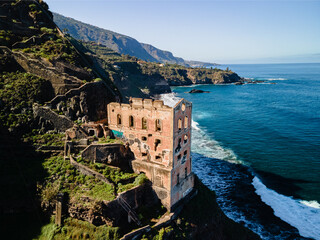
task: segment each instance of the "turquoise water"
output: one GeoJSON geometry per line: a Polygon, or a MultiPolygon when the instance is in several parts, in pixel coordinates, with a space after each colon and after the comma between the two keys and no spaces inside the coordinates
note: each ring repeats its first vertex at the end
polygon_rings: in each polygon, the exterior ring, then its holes
{"type": "MultiPolygon", "coordinates": [[[[299,230],[300,235],[320,240],[320,91],[320,64],[262,64],[260,65],[228,65],[229,68],[243,77],[267,81],[263,84],[233,85],[201,85],[189,87],[178,87],[173,89],[177,96],[185,98],[193,103],[193,119],[194,123],[193,138],[193,158],[194,170],[209,187],[221,193],[220,205],[224,206],[226,212],[232,215],[235,210],[234,202],[238,201],[236,181],[248,182],[252,189],[263,203],[251,208],[263,208],[263,204],[271,207],[271,211],[265,210],[260,215],[260,223],[264,219],[263,214],[272,211],[277,217],[266,222],[263,227],[269,225],[262,231],[260,226],[251,227],[259,232],[267,239],[278,234],[279,240],[297,236],[295,231],[284,225],[284,229],[277,229],[270,227],[276,218],[280,219],[299,230]],[[209,91],[211,93],[193,94],[185,93],[194,88],[209,91]],[[218,160],[240,163],[241,167],[236,167],[223,164],[218,160]],[[244,177],[243,165],[248,166],[248,177],[244,177]],[[228,172],[224,169],[230,169],[234,172],[228,172]],[[293,234],[284,236],[284,232],[293,234]],[[242,177],[231,177],[238,174],[242,177]]],[[[239,214],[233,218],[241,218],[248,226],[259,219],[248,219],[239,204],[238,208],[239,214]]],[[[241,190],[246,191],[246,186],[238,186],[241,190]]]]}

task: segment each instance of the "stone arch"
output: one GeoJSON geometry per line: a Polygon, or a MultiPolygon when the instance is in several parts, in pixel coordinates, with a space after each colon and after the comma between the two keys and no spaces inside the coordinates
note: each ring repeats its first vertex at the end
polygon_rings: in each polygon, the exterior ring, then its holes
{"type": "Polygon", "coordinates": [[[134,118],[131,114],[129,117],[129,127],[134,127],[134,118]]]}
{"type": "Polygon", "coordinates": [[[185,116],[184,123],[184,127],[185,129],[188,128],[188,123],[189,119],[188,116],[185,116]]]}
{"type": "Polygon", "coordinates": [[[121,114],[117,114],[117,125],[120,126],[122,125],[122,118],[121,114]]]}
{"type": "Polygon", "coordinates": [[[180,117],[178,120],[178,130],[182,130],[182,120],[180,117]]]}
{"type": "Polygon", "coordinates": [[[141,121],[142,121],[142,129],[147,129],[147,120],[144,116],[141,121]]]}

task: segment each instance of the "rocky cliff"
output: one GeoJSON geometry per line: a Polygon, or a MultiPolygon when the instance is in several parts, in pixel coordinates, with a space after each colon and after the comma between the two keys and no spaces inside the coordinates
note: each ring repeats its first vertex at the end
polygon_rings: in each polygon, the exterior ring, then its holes
{"type": "Polygon", "coordinates": [[[59,14],[53,12],[54,20],[61,29],[67,29],[70,34],[75,38],[79,40],[88,41],[93,41],[99,44],[102,44],[115,51],[121,54],[127,54],[141,59],[146,61],[166,63],[177,64],[188,66],[203,66],[208,65],[212,66],[217,64],[213,63],[206,63],[198,61],[187,61],[181,58],[173,56],[171,52],[162,50],[155,47],[149,44],[139,42],[135,39],[121,34],[93,26],[59,14]]]}
{"type": "MultiPolygon", "coordinates": [[[[65,137],[64,130],[77,124],[78,129],[83,122],[90,120],[95,121],[107,118],[106,105],[112,101],[125,101],[131,96],[150,97],[155,94],[170,91],[169,84],[185,84],[213,82],[213,76],[220,81],[228,81],[223,72],[216,70],[192,69],[174,65],[161,66],[157,64],[144,62],[133,57],[120,55],[105,48],[102,50],[94,44],[79,42],[62,34],[52,21],[52,15],[43,1],[17,0],[19,1],[0,1],[0,142],[1,164],[0,199],[0,222],[5,228],[2,234],[3,238],[12,239],[46,239],[49,234],[52,238],[62,234],[60,239],[75,238],[106,239],[119,239],[119,235],[109,233],[117,229],[104,226],[99,227],[92,225],[88,226],[89,222],[66,220],[63,227],[58,227],[54,224],[45,226],[48,222],[48,213],[52,213],[59,191],[70,195],[74,201],[70,206],[70,215],[89,221],[95,212],[99,215],[101,209],[93,207],[86,212],[86,204],[79,201],[82,197],[113,200],[115,195],[135,184],[120,182],[122,178],[127,181],[133,173],[123,173],[111,167],[101,171],[100,165],[94,165],[96,170],[108,175],[117,185],[117,191],[109,185],[89,176],[85,176],[77,171],[69,162],[65,160],[59,151],[63,149],[65,137]],[[46,146],[49,152],[41,152],[39,146],[46,146]],[[99,231],[96,237],[88,237],[99,231]],[[89,228],[91,233],[86,233],[89,228]]],[[[178,236],[197,236],[218,239],[255,239],[253,233],[236,223],[229,224],[230,220],[226,218],[216,204],[212,192],[207,189],[210,193],[199,192],[198,197],[211,200],[207,202],[198,202],[188,205],[182,216],[192,222],[192,230],[181,227],[179,222],[174,222],[172,227],[176,229],[178,236]],[[205,215],[211,208],[210,216],[201,220],[192,209],[196,209],[199,214],[205,215]],[[186,215],[190,210],[195,216],[186,215]],[[216,234],[209,233],[212,228],[216,234]]],[[[141,216],[151,222],[156,216],[154,209],[141,208],[141,216]]],[[[122,233],[132,230],[121,224],[122,233]]],[[[127,201],[135,202],[140,199],[134,196],[127,201]]],[[[147,205],[141,200],[143,207],[147,205]]],[[[115,205],[117,211],[121,209],[115,205]]],[[[147,193],[147,198],[152,195],[147,193]]]]}

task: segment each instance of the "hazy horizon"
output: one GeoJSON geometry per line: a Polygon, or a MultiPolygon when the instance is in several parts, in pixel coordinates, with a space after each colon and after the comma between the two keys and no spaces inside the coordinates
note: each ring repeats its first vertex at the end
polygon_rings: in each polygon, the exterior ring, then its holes
{"type": "Polygon", "coordinates": [[[78,1],[72,0],[47,0],[50,10],[86,23],[132,37],[141,42],[150,44],[162,50],[170,51],[177,57],[181,57],[187,60],[193,60],[218,63],[222,64],[251,63],[320,63],[320,0],[306,1],[279,1],[267,0],[245,1],[239,0],[235,1],[224,1],[214,0],[210,1],[178,0],[169,1],[163,0],[139,0],[119,1],[109,0],[105,1],[99,0],[88,1],[82,0],[78,1]]]}

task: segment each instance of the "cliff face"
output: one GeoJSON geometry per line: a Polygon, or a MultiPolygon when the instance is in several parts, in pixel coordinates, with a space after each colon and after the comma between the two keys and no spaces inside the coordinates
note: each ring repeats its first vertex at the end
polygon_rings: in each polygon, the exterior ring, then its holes
{"type": "Polygon", "coordinates": [[[235,83],[243,80],[235,73],[229,70],[223,70],[216,68],[194,68],[186,67],[174,64],[159,64],[153,63],[141,62],[140,64],[143,72],[147,74],[159,74],[167,81],[170,86],[180,86],[196,84],[222,84],[235,83]]]}
{"type": "Polygon", "coordinates": [[[70,34],[75,38],[79,40],[88,41],[93,41],[99,44],[102,44],[115,51],[121,54],[127,54],[141,59],[146,61],[166,63],[177,64],[188,66],[201,66],[208,65],[212,66],[217,64],[213,63],[206,63],[198,61],[187,61],[181,58],[173,56],[171,52],[162,50],[155,47],[149,44],[141,43],[135,39],[124,35],[100,28],[81,22],[71,18],[65,17],[57,13],[53,13],[54,17],[54,20],[61,29],[67,29],[70,34]]]}
{"type": "Polygon", "coordinates": [[[82,50],[92,61],[96,69],[100,69],[100,72],[104,72],[109,75],[110,83],[116,86],[120,93],[123,101],[128,101],[130,97],[150,98],[158,94],[167,93],[171,92],[169,85],[165,79],[158,73],[144,73],[137,58],[126,55],[121,55],[102,45],[97,44],[93,42],[83,42],[82,44],[84,48],[82,50]]]}
{"type": "MultiPolygon", "coordinates": [[[[161,66],[157,64],[143,62],[133,57],[120,55],[103,47],[86,43],[82,44],[60,33],[53,22],[47,5],[42,1],[21,1],[1,1],[0,6],[0,84],[0,161],[2,168],[0,186],[0,223],[7,225],[3,235],[11,239],[32,239],[40,234],[40,229],[47,220],[40,207],[40,203],[43,199],[43,190],[40,198],[38,190],[39,184],[46,186],[48,180],[58,181],[60,185],[48,185],[49,197],[48,202],[52,205],[62,183],[67,191],[78,188],[87,192],[97,186],[96,181],[78,174],[68,162],[56,153],[44,153],[35,150],[38,144],[63,148],[64,136],[61,132],[77,123],[81,123],[89,120],[96,121],[106,118],[106,107],[109,102],[127,100],[129,96],[142,97],[150,97],[159,93],[170,92],[170,85],[214,82],[213,77],[222,82],[235,81],[229,78],[232,74],[224,73],[217,70],[193,69],[173,65],[161,66]],[[43,107],[36,104],[48,104],[43,107]]],[[[178,235],[218,237],[215,239],[237,239],[227,237],[235,235],[227,228],[231,226],[240,239],[248,239],[253,234],[235,223],[230,224],[212,198],[212,192],[208,194],[198,193],[200,198],[211,199],[207,206],[200,201],[187,206],[182,215],[194,225],[193,230],[181,228],[178,221],[173,224],[178,235]],[[208,218],[200,218],[196,213],[204,215],[208,209],[215,209],[208,218]],[[217,235],[212,235],[211,228],[215,231],[217,235]],[[187,215],[190,211],[194,216],[187,215]]],[[[145,46],[160,58],[171,58],[170,53],[158,51],[149,46],[145,46]]],[[[51,235],[67,231],[77,236],[76,226],[72,225],[56,231],[51,235]]],[[[108,232],[104,232],[95,239],[106,239],[111,238],[108,232]]],[[[71,210],[75,216],[80,214],[77,206],[71,210]]],[[[99,228],[93,225],[89,227],[95,232],[99,228]]],[[[152,208],[146,210],[152,213],[152,208]]],[[[81,234],[84,228],[80,226],[81,234]]],[[[106,193],[105,188],[101,192],[106,193]]]]}

